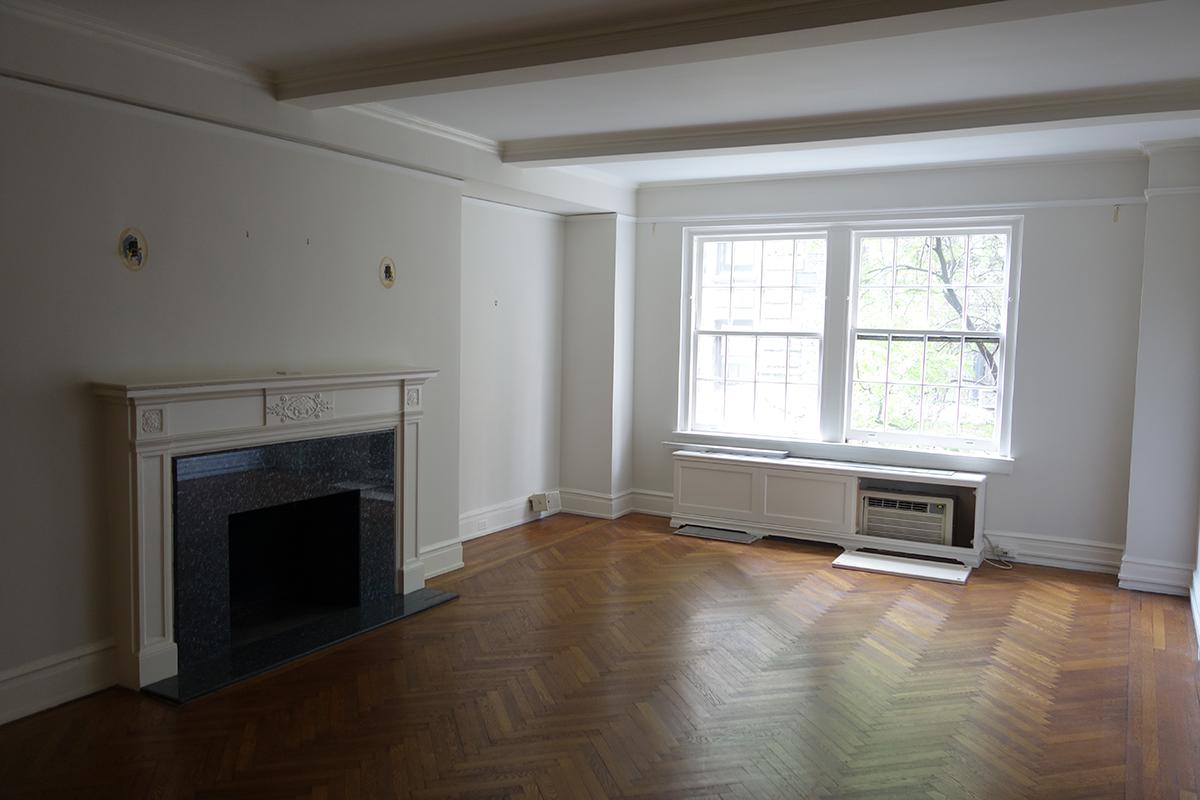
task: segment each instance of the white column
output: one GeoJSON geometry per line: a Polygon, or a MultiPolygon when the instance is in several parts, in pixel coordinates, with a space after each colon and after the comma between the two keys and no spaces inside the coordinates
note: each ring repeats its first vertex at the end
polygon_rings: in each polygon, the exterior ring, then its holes
{"type": "Polygon", "coordinates": [[[1187,595],[1197,554],[1197,524],[1200,489],[1200,139],[1149,144],[1144,147],[1150,158],[1149,187],[1139,330],[1126,543],[1119,584],[1125,588],[1187,595]]]}
{"type": "Polygon", "coordinates": [[[570,217],[567,224],[564,278],[562,370],[561,496],[564,510],[610,517],[624,513],[632,483],[634,273],[634,222],[613,214],[570,217]]]}

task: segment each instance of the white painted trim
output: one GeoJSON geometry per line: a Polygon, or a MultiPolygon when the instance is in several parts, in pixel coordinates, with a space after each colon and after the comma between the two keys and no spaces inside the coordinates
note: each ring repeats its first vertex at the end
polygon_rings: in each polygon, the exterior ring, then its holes
{"type": "Polygon", "coordinates": [[[561,509],[561,501],[558,490],[548,492],[550,509],[545,512],[536,512],[531,510],[528,496],[519,497],[481,508],[461,513],[459,519],[459,540],[464,542],[558,513],[561,509]]]}
{"type": "Polygon", "coordinates": [[[1193,630],[1197,643],[1197,654],[1200,658],[1200,565],[1193,571],[1190,592],[1190,605],[1192,614],[1193,630]]]}
{"type": "Polygon", "coordinates": [[[0,725],[116,685],[114,655],[115,645],[111,638],[32,661],[0,673],[0,725]]]}
{"type": "Polygon", "coordinates": [[[382,103],[367,103],[359,105],[344,107],[348,110],[358,113],[392,124],[397,125],[452,141],[498,156],[500,152],[500,144],[494,140],[410,114],[382,103]]]}
{"type": "Polygon", "coordinates": [[[1179,187],[1172,187],[1150,188],[1146,189],[1144,193],[1148,201],[1151,197],[1161,196],[1190,195],[1200,194],[1200,186],[1181,186],[1179,187]]]}
{"type": "Polygon", "coordinates": [[[1119,575],[1119,587],[1125,589],[1157,593],[1187,596],[1193,581],[1194,565],[1148,559],[1134,558],[1126,554],[1122,560],[1119,575]]]}
{"type": "Polygon", "coordinates": [[[1005,531],[985,530],[984,535],[992,546],[1003,549],[1006,559],[1014,562],[1083,571],[1115,574],[1119,571],[1124,547],[1120,545],[1074,538],[1005,531]]]}
{"type": "Polygon", "coordinates": [[[1141,149],[1145,154],[1150,155],[1170,150],[1183,149],[1193,149],[1200,148],[1200,137],[1189,137],[1177,139],[1160,140],[1145,142],[1141,143],[1141,149]]]}
{"type": "MultiPolygon", "coordinates": [[[[685,187],[716,186],[731,184],[767,182],[796,181],[866,175],[887,175],[899,173],[944,171],[975,168],[1065,165],[1093,162],[1147,161],[1144,151],[1124,149],[1074,155],[1056,155],[1025,157],[978,159],[948,162],[850,168],[708,178],[684,179],[642,182],[636,186],[640,189],[649,190],[685,187]]],[[[580,167],[560,167],[560,169],[575,170],[580,167]]]]}
{"type": "Polygon", "coordinates": [[[498,201],[464,194],[462,200],[463,205],[488,206],[495,206],[511,212],[561,222],[565,221],[570,215],[559,214],[498,201]]]}
{"type": "Polygon", "coordinates": [[[605,519],[615,519],[618,515],[615,511],[618,499],[623,496],[629,494],[628,490],[618,495],[606,494],[592,491],[566,488],[559,488],[562,511],[574,514],[605,519]]]}
{"type": "Polygon", "coordinates": [[[673,493],[655,490],[639,489],[632,489],[631,496],[630,513],[642,513],[656,516],[671,517],[674,499],[673,493]]]}
{"type": "Polygon", "coordinates": [[[98,41],[181,63],[258,87],[269,87],[275,78],[270,71],[226,59],[211,53],[127,30],[97,17],[48,3],[25,0],[0,0],[0,13],[12,15],[98,41]]]}
{"type": "Polygon", "coordinates": [[[1124,196],[1120,197],[1082,198],[1017,201],[986,204],[971,204],[948,206],[920,206],[828,211],[767,212],[752,214],[726,214],[679,216],[639,216],[634,221],[640,224],[677,223],[688,225],[704,225],[708,224],[731,225],[767,222],[780,225],[836,221],[840,224],[902,222],[911,220],[892,220],[879,218],[888,216],[931,215],[953,218],[971,214],[990,214],[1048,208],[1071,208],[1105,206],[1146,205],[1146,197],[1124,196]]]}
{"type": "Polygon", "coordinates": [[[740,123],[618,131],[513,140],[502,143],[501,159],[506,163],[551,166],[564,161],[621,156],[690,152],[726,148],[763,147],[987,129],[1003,126],[1042,126],[1070,120],[1195,110],[1200,103],[1200,81],[1186,79],[1146,85],[1065,92],[1043,93],[997,100],[981,100],[914,107],[740,123]]]}
{"type": "Polygon", "coordinates": [[[420,560],[424,565],[424,578],[427,579],[460,569],[464,566],[461,542],[456,540],[449,542],[422,548],[420,552],[420,560]]]}

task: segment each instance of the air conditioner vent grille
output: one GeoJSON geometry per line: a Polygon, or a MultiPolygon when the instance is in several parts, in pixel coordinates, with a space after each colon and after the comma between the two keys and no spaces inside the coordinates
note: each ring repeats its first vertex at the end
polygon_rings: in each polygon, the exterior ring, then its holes
{"type": "Polygon", "coordinates": [[[954,499],[950,498],[926,497],[871,490],[865,490],[860,493],[861,524],[859,531],[862,535],[930,544],[952,545],[954,499]]]}
{"type": "Polygon", "coordinates": [[[903,500],[873,496],[869,496],[867,499],[868,506],[874,508],[883,508],[894,509],[924,513],[929,513],[930,510],[929,503],[903,500]]]}

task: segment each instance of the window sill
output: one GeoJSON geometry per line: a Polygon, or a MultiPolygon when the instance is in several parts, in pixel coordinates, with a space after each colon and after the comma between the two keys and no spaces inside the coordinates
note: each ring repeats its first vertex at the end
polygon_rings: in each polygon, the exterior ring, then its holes
{"type": "Polygon", "coordinates": [[[674,431],[670,442],[665,443],[720,448],[742,448],[783,451],[791,457],[862,463],[894,467],[948,470],[989,474],[1011,474],[1015,460],[1008,456],[939,452],[832,442],[785,440],[762,437],[704,432],[674,431]]]}

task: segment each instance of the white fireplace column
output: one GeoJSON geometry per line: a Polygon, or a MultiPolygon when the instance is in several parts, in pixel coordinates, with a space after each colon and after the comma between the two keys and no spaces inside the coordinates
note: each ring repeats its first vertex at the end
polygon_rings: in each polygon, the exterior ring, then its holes
{"type": "Polygon", "coordinates": [[[1138,345],[1126,542],[1119,583],[1124,588],[1187,595],[1197,551],[1198,497],[1200,493],[1200,139],[1146,144],[1145,149],[1150,158],[1145,244],[1138,345]]]}
{"type": "Polygon", "coordinates": [[[396,497],[394,573],[396,591],[407,594],[424,587],[425,567],[420,557],[421,519],[417,496],[423,384],[438,373],[435,369],[403,368],[388,371],[341,374],[286,374],[267,377],[172,383],[97,384],[94,389],[104,402],[105,490],[108,497],[107,528],[112,538],[116,657],[119,684],[135,689],[178,674],[178,652],[174,637],[173,479],[172,462],[175,457],[294,441],[389,430],[395,432],[394,481],[396,497]]]}

